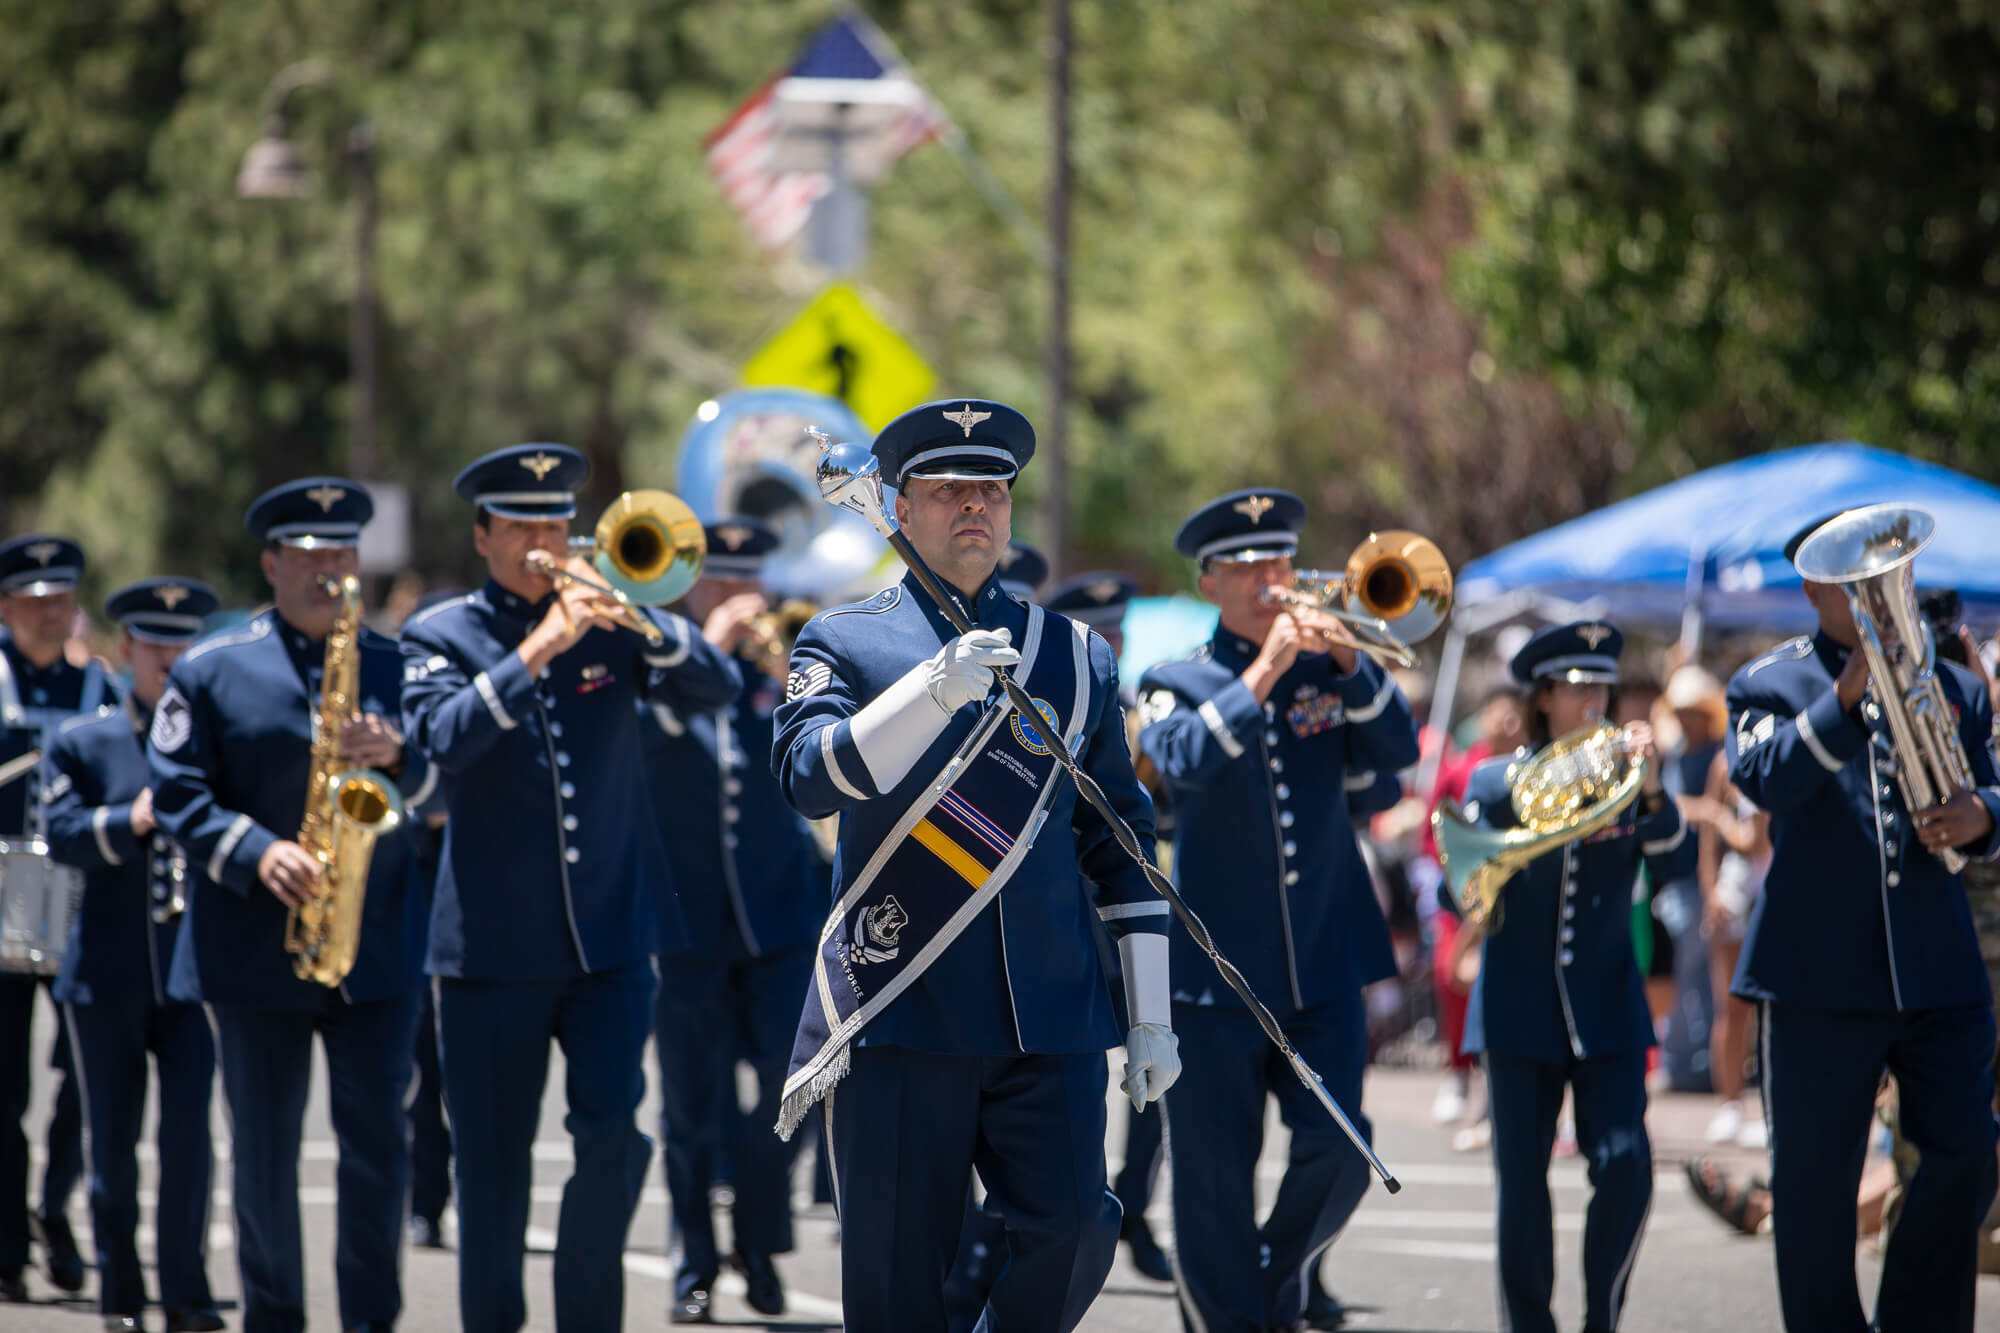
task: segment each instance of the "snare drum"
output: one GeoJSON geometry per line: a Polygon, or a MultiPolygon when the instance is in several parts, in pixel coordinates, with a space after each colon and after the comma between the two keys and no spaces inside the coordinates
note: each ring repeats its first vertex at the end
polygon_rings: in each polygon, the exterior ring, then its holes
{"type": "Polygon", "coordinates": [[[35,838],[0,843],[0,972],[53,977],[60,969],[66,950],[72,924],[80,908],[85,880],[81,870],[50,860],[45,842],[35,838]]]}

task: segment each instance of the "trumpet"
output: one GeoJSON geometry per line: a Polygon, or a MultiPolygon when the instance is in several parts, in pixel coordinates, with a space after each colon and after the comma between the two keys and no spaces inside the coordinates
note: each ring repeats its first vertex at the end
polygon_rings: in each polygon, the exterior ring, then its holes
{"type": "Polygon", "coordinates": [[[738,649],[738,655],[768,678],[783,681],[792,645],[803,628],[821,609],[817,603],[804,598],[788,598],[775,607],[759,613],[745,622],[745,637],[738,649]]]}
{"type": "Polygon", "coordinates": [[[663,605],[681,597],[698,579],[706,554],[706,540],[700,521],[686,504],[668,492],[638,489],[621,494],[603,513],[589,537],[571,537],[569,554],[590,560],[600,576],[597,580],[570,570],[558,556],[539,550],[528,552],[527,563],[554,581],[579,584],[601,593],[614,604],[608,614],[615,622],[638,633],[655,646],[665,641],[663,631],[638,609],[640,605],[663,605]]]}
{"type": "Polygon", "coordinates": [[[1261,601],[1304,613],[1310,620],[1331,622],[1313,627],[1377,659],[1408,668],[1416,661],[1408,646],[1437,630],[1451,609],[1453,584],[1451,569],[1437,546],[1425,537],[1406,531],[1375,532],[1354,549],[1343,570],[1296,570],[1291,588],[1268,588],[1261,595],[1261,601]]]}

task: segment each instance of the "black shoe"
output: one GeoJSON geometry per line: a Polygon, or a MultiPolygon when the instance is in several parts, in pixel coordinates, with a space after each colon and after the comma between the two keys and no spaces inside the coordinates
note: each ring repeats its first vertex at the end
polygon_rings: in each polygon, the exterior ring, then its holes
{"type": "Polygon", "coordinates": [[[764,1315],[775,1316],[783,1314],[786,1307],[784,1287],[769,1255],[754,1255],[739,1251],[732,1259],[745,1278],[747,1303],[755,1310],[764,1315]]]}
{"type": "Polygon", "coordinates": [[[676,1294],[668,1312],[669,1323],[713,1323],[710,1307],[715,1274],[684,1272],[676,1278],[676,1294]]]}
{"type": "Polygon", "coordinates": [[[46,1266],[51,1282],[62,1291],[73,1294],[81,1291],[85,1280],[84,1264],[66,1217],[58,1215],[37,1216],[37,1223],[45,1253],[46,1266]]]}
{"type": "Polygon", "coordinates": [[[168,1312],[166,1316],[166,1333],[218,1333],[227,1327],[218,1310],[212,1307],[200,1307],[195,1309],[168,1312]]]}
{"type": "Polygon", "coordinates": [[[446,1249],[440,1219],[420,1216],[412,1216],[408,1227],[410,1244],[417,1248],[436,1250],[446,1249]]]}
{"type": "Polygon", "coordinates": [[[1303,1318],[1304,1327],[1315,1330],[1339,1330],[1346,1326],[1346,1314],[1343,1304],[1322,1286],[1315,1273],[1308,1285],[1307,1303],[1303,1318]]]}
{"type": "Polygon", "coordinates": [[[102,1316],[101,1325],[105,1333],[144,1333],[144,1326],[140,1316],[109,1314],[102,1316]]]}
{"type": "Polygon", "coordinates": [[[368,1321],[349,1329],[346,1333],[394,1333],[393,1323],[386,1321],[368,1321]]]}
{"type": "Polygon", "coordinates": [[[29,1296],[21,1268],[16,1268],[9,1271],[0,1271],[0,1302],[13,1303],[27,1303],[29,1296]]]}
{"type": "Polygon", "coordinates": [[[1158,1244],[1143,1216],[1134,1216],[1126,1219],[1121,1228],[1122,1237],[1126,1240],[1134,1267],[1143,1276],[1158,1282],[1172,1282],[1174,1278],[1170,1260],[1158,1244]]]}

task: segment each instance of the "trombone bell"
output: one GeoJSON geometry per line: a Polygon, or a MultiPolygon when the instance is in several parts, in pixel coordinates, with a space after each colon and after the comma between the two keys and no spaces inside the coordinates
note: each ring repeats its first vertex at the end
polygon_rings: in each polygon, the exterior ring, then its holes
{"type": "Polygon", "coordinates": [[[1408,530],[1373,533],[1354,550],[1344,569],[1347,609],[1383,621],[1397,638],[1407,644],[1419,641],[1435,631],[1451,609],[1454,577],[1436,543],[1408,530]]]}
{"type": "Polygon", "coordinates": [[[672,494],[656,490],[635,490],[620,494],[601,516],[591,537],[571,539],[571,551],[588,556],[604,581],[636,604],[661,605],[678,599],[699,579],[707,549],[702,525],[689,506],[672,494]]]}

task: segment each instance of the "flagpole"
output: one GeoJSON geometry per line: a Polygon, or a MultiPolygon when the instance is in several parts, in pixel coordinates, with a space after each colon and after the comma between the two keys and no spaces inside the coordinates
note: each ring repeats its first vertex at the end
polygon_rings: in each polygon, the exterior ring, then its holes
{"type": "Polygon", "coordinates": [[[1047,343],[1047,402],[1044,409],[1043,450],[1050,483],[1047,550],[1051,577],[1059,579],[1066,573],[1070,527],[1069,498],[1068,406],[1070,393],[1070,279],[1069,266],[1071,171],[1071,56],[1072,34],[1069,0],[1050,0],[1051,38],[1051,167],[1047,203],[1050,321],[1047,343]]]}

